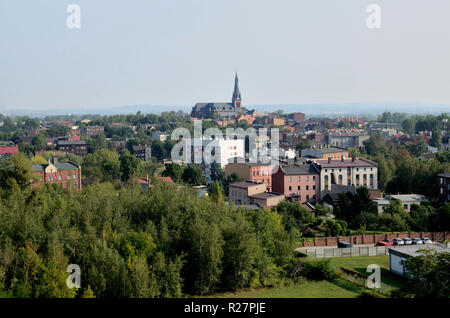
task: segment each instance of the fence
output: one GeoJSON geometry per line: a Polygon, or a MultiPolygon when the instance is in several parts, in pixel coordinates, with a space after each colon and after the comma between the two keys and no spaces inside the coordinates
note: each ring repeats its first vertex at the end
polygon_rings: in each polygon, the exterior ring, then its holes
{"type": "Polygon", "coordinates": [[[369,256],[388,255],[388,248],[384,246],[367,246],[363,247],[341,248],[307,249],[307,248],[299,250],[299,252],[313,258],[319,258],[342,257],[350,257],[369,256]]]}
{"type": "Polygon", "coordinates": [[[365,234],[349,236],[341,237],[317,237],[308,239],[303,242],[303,247],[324,246],[337,246],[339,241],[343,241],[351,243],[356,245],[369,244],[375,244],[379,241],[388,239],[401,238],[416,238],[414,237],[422,238],[427,237],[434,241],[442,241],[450,239],[450,232],[408,232],[406,233],[396,233],[374,234],[365,234]]]}

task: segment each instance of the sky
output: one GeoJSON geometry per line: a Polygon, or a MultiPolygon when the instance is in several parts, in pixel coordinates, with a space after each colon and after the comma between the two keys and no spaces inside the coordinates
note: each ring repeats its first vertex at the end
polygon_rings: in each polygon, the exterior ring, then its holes
{"type": "Polygon", "coordinates": [[[197,102],[231,101],[235,72],[238,72],[244,105],[379,102],[416,102],[450,104],[450,1],[444,0],[168,0],[0,0],[0,109],[84,109],[142,104],[151,105],[193,105],[197,102]],[[81,9],[81,29],[69,29],[66,24],[68,4],[77,3],[81,9]],[[381,29],[369,29],[366,24],[368,4],[377,4],[381,9],[381,29]]]}

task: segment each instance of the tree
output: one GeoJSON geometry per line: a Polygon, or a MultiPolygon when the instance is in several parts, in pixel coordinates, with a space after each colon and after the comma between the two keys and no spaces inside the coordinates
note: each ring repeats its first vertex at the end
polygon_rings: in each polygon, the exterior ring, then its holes
{"type": "Polygon", "coordinates": [[[120,157],[120,165],[121,177],[123,181],[128,181],[132,177],[133,177],[137,170],[140,163],[140,160],[133,155],[126,149],[124,149],[120,157]]]}
{"type": "Polygon", "coordinates": [[[35,150],[42,150],[46,148],[47,146],[46,138],[45,138],[44,134],[40,133],[39,133],[32,139],[31,143],[34,147],[35,150]]]}
{"type": "Polygon", "coordinates": [[[177,183],[181,183],[182,181],[182,176],[185,168],[182,166],[176,163],[169,163],[166,167],[164,171],[162,173],[163,176],[167,177],[171,177],[173,181],[177,183]]]}
{"type": "Polygon", "coordinates": [[[218,181],[215,181],[212,186],[211,193],[211,198],[215,203],[219,203],[223,201],[223,191],[222,187],[218,181]]]}
{"type": "Polygon", "coordinates": [[[197,186],[198,185],[204,184],[206,181],[204,177],[202,176],[203,174],[202,170],[193,164],[189,164],[184,170],[182,176],[183,181],[186,183],[197,186]]]}
{"type": "Polygon", "coordinates": [[[369,140],[366,145],[366,150],[369,155],[376,156],[380,154],[384,155],[387,153],[387,149],[384,137],[381,133],[377,132],[377,133],[370,135],[369,140]]]}
{"type": "Polygon", "coordinates": [[[403,261],[404,274],[412,279],[407,284],[407,285],[398,292],[394,293],[394,296],[400,297],[427,298],[444,298],[448,299],[450,296],[450,273],[448,269],[450,268],[450,253],[446,252],[439,253],[434,250],[426,249],[417,251],[422,255],[408,258],[403,261]]]}
{"type": "Polygon", "coordinates": [[[0,159],[0,187],[4,189],[12,189],[17,186],[21,189],[28,188],[33,182],[34,177],[32,165],[31,161],[27,159],[23,153],[19,153],[16,155],[12,155],[12,156],[0,159]]]}
{"type": "Polygon", "coordinates": [[[114,152],[104,149],[102,149],[94,153],[87,155],[83,162],[83,176],[87,179],[88,183],[105,182],[110,182],[116,180],[120,177],[120,163],[118,154],[114,152]]]}
{"type": "Polygon", "coordinates": [[[99,150],[104,149],[108,149],[108,143],[105,135],[103,133],[100,134],[88,140],[88,151],[89,153],[93,153],[99,150]]]}
{"type": "Polygon", "coordinates": [[[416,131],[416,127],[415,129],[416,124],[416,120],[412,118],[407,118],[409,119],[405,119],[402,123],[402,127],[405,132],[411,135],[415,133],[416,131]]]}
{"type": "Polygon", "coordinates": [[[435,147],[440,151],[442,148],[442,134],[440,129],[438,128],[440,127],[435,127],[432,132],[432,137],[430,141],[430,146],[435,147]]]}
{"type": "Polygon", "coordinates": [[[310,148],[312,145],[311,141],[308,139],[304,139],[306,140],[302,140],[297,144],[296,149],[296,150],[300,151],[304,149],[310,148]]]}

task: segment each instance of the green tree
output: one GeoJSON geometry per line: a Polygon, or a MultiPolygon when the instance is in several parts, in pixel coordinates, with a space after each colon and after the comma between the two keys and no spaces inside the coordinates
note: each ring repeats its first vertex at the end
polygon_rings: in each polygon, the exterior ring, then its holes
{"type": "Polygon", "coordinates": [[[0,187],[4,189],[13,189],[16,187],[23,189],[28,188],[33,182],[34,177],[32,165],[31,161],[27,159],[23,153],[18,153],[17,155],[13,155],[9,157],[3,158],[0,159],[0,187]]]}
{"type": "Polygon", "coordinates": [[[104,149],[102,149],[94,153],[87,155],[83,162],[83,175],[86,179],[88,183],[106,182],[110,182],[116,180],[120,178],[120,163],[118,154],[114,152],[104,149]]]}
{"type": "Polygon", "coordinates": [[[135,174],[140,164],[140,160],[130,153],[127,149],[124,149],[120,157],[120,167],[121,177],[123,181],[127,181],[131,179],[135,174]]]}
{"type": "Polygon", "coordinates": [[[164,171],[162,173],[163,176],[167,177],[171,177],[173,181],[177,183],[181,183],[182,181],[182,176],[185,168],[182,166],[176,163],[169,163],[166,167],[164,171]]]}
{"type": "Polygon", "coordinates": [[[182,176],[182,178],[184,182],[192,185],[201,185],[206,183],[206,179],[202,176],[203,172],[202,170],[193,164],[189,164],[184,170],[182,176]]]}
{"type": "Polygon", "coordinates": [[[211,191],[211,199],[216,203],[224,202],[223,201],[223,191],[222,187],[218,181],[215,181],[212,186],[211,191]]]}
{"type": "Polygon", "coordinates": [[[46,148],[47,146],[46,138],[45,138],[44,134],[40,133],[39,133],[32,139],[31,143],[34,147],[35,150],[42,150],[46,148]]]}

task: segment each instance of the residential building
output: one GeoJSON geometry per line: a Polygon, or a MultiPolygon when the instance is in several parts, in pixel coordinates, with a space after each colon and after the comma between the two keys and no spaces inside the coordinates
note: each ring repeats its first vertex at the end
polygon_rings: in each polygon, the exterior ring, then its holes
{"type": "Polygon", "coordinates": [[[82,126],[80,129],[82,135],[86,136],[87,137],[91,137],[96,136],[102,133],[104,133],[104,127],[102,126],[82,126]]]}
{"type": "Polygon", "coordinates": [[[228,117],[233,117],[237,115],[242,109],[242,102],[241,93],[239,89],[238,77],[236,73],[235,82],[233,94],[231,103],[219,103],[215,102],[203,103],[197,103],[192,110],[191,117],[198,118],[210,118],[212,119],[218,116],[219,118],[228,117]]]}
{"type": "Polygon", "coordinates": [[[301,164],[299,165],[280,165],[277,171],[272,176],[272,191],[284,194],[290,201],[298,201],[302,203],[311,202],[317,202],[320,197],[320,170],[315,165],[309,164],[301,164]]]}
{"type": "Polygon", "coordinates": [[[241,163],[238,162],[234,163],[230,163],[225,166],[225,176],[227,177],[234,173],[238,175],[240,179],[247,180],[254,182],[266,184],[267,190],[272,192],[272,173],[274,168],[271,164],[255,163],[241,163]]]}
{"type": "Polygon", "coordinates": [[[277,193],[266,192],[266,188],[265,184],[249,181],[244,181],[240,182],[236,182],[229,185],[229,202],[238,205],[252,205],[256,204],[263,207],[270,207],[275,206],[285,198],[285,196],[281,194],[277,193]]]}
{"type": "Polygon", "coordinates": [[[349,133],[330,133],[328,137],[328,145],[333,146],[345,148],[354,147],[363,147],[363,142],[369,139],[370,137],[369,135],[365,133],[351,132],[349,133]]]}
{"type": "Polygon", "coordinates": [[[48,164],[37,164],[33,165],[33,170],[36,180],[32,185],[33,189],[34,188],[46,183],[60,184],[63,188],[70,189],[75,189],[82,190],[81,176],[81,166],[78,165],[72,162],[61,163],[57,162],[56,157],[53,157],[51,161],[49,160],[48,164]]]}
{"type": "Polygon", "coordinates": [[[57,150],[59,150],[66,154],[71,153],[83,158],[87,155],[88,151],[87,146],[87,141],[83,140],[76,141],[60,140],[58,141],[57,142],[57,150]]]}
{"type": "Polygon", "coordinates": [[[158,132],[153,132],[152,135],[152,140],[163,142],[165,142],[169,136],[169,134],[168,133],[158,132]]]}
{"type": "Polygon", "coordinates": [[[18,154],[19,152],[18,146],[0,146],[0,158],[18,154]]]}
{"type": "Polygon", "coordinates": [[[387,206],[395,200],[399,200],[401,203],[405,211],[410,212],[412,203],[413,204],[415,204],[419,205],[423,202],[427,202],[427,198],[423,195],[413,194],[403,194],[401,195],[390,195],[386,196],[383,198],[378,198],[373,200],[377,206],[378,212],[381,213],[385,210],[387,206]]]}
{"type": "Polygon", "coordinates": [[[305,114],[300,112],[296,113],[292,113],[288,116],[292,119],[297,122],[301,122],[305,121],[305,114]]]}
{"type": "Polygon", "coordinates": [[[317,148],[311,148],[303,149],[301,152],[301,157],[313,158],[318,159],[326,159],[330,158],[334,160],[338,160],[342,158],[343,156],[348,159],[349,155],[348,151],[342,148],[334,147],[330,146],[326,147],[321,147],[321,146],[317,148]]]}
{"type": "Polygon", "coordinates": [[[378,189],[377,163],[363,158],[355,158],[347,159],[342,156],[341,160],[334,160],[330,158],[326,160],[314,160],[313,163],[320,171],[320,184],[322,196],[323,197],[324,190],[330,190],[333,184],[354,186],[356,187],[365,186],[370,189],[378,189]]]}
{"type": "Polygon", "coordinates": [[[450,172],[446,172],[448,173],[443,173],[438,175],[439,181],[439,198],[440,202],[449,202],[450,200],[450,172]]]}
{"type": "Polygon", "coordinates": [[[142,161],[150,161],[151,159],[151,147],[147,145],[136,145],[138,146],[133,146],[132,151],[133,149],[133,155],[142,161]]]}

